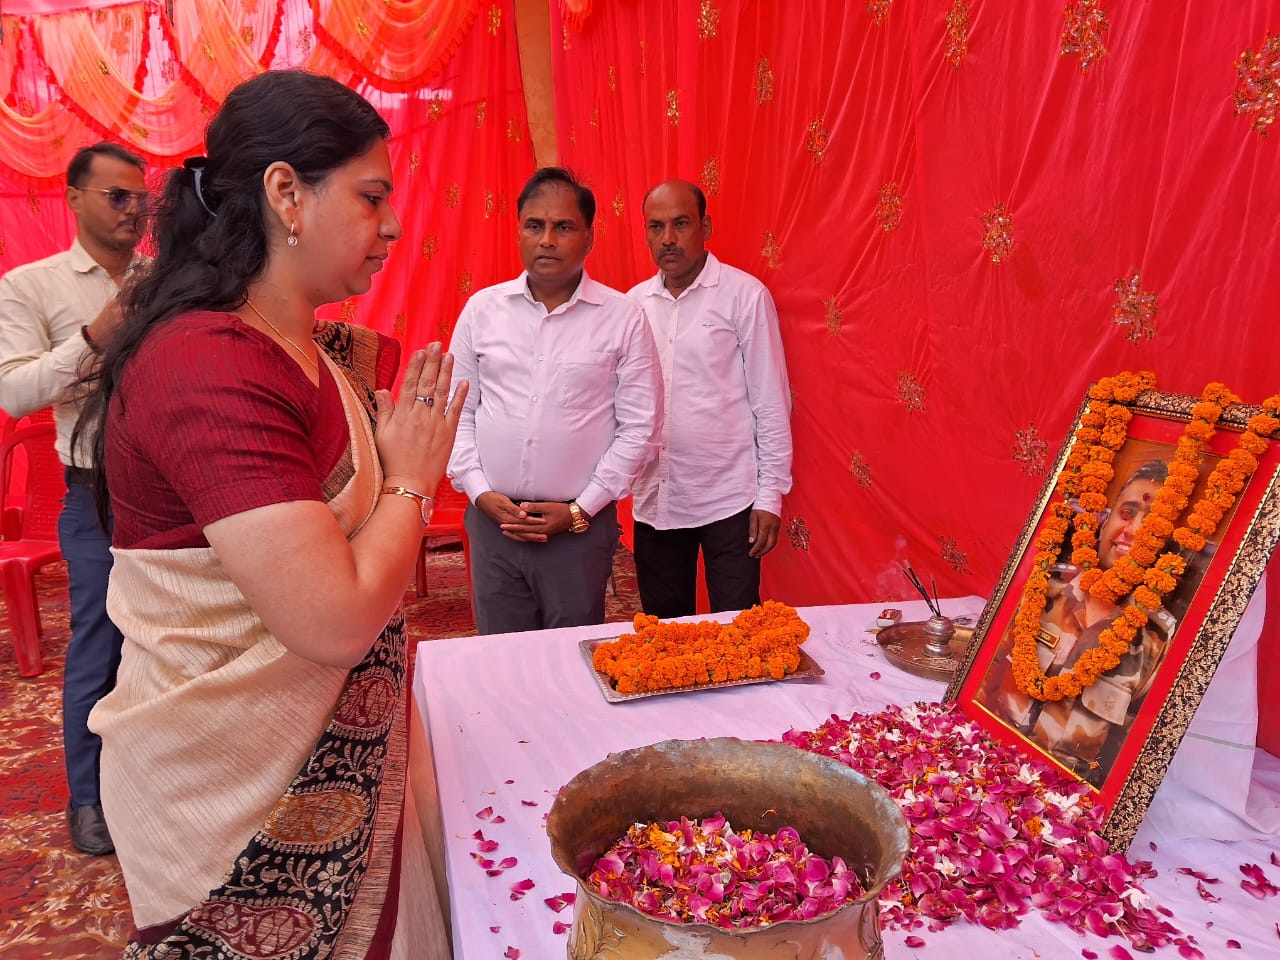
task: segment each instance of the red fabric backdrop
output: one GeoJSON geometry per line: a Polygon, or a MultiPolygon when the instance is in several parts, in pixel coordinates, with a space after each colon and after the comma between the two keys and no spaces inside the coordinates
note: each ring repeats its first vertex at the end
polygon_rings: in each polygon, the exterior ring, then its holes
{"type": "Polygon", "coordinates": [[[148,2],[60,4],[80,8],[42,17],[5,14],[0,21],[0,271],[66,248],[74,227],[62,198],[66,163],[77,148],[104,138],[117,139],[146,156],[156,173],[201,150],[203,129],[213,109],[233,84],[268,67],[298,67],[335,76],[365,94],[388,117],[394,133],[390,148],[397,186],[394,202],[405,229],[390,266],[366,296],[327,311],[402,337],[411,348],[447,336],[469,291],[519,271],[509,207],[533,164],[516,50],[513,0],[411,0],[369,7],[360,0],[255,0],[177,0],[171,5],[148,2]]]}
{"type": "MultiPolygon", "coordinates": [[[[1208,380],[1223,380],[1252,403],[1280,390],[1280,362],[1271,340],[1279,298],[1280,137],[1267,138],[1280,74],[1280,9],[1275,2],[1197,3],[1180,0],[1014,4],[992,0],[896,0],[775,4],[710,0],[598,0],[587,18],[553,24],[560,158],[592,182],[604,210],[590,268],[623,289],[654,270],[642,242],[640,200],[647,186],[672,175],[699,181],[710,196],[716,254],[766,280],[779,305],[795,397],[795,488],[784,504],[783,542],[764,567],[769,594],[803,604],[910,597],[898,562],[936,576],[942,594],[990,593],[1090,381],[1122,369],[1155,369],[1164,391],[1196,394],[1208,380]],[[1239,66],[1266,46],[1255,89],[1242,82],[1239,66]]],[[[1270,690],[1280,689],[1273,616],[1269,646],[1270,690]]]]}

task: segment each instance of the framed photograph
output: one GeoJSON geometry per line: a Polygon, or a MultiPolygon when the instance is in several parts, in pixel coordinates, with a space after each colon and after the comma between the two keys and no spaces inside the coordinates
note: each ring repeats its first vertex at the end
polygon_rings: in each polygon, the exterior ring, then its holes
{"type": "Polygon", "coordinates": [[[1104,836],[1116,851],[1127,848],[1171,761],[1280,536],[1280,442],[1261,442],[1248,423],[1265,411],[1242,403],[1223,407],[1215,429],[1205,429],[1202,399],[1146,390],[1125,401],[1084,400],[1069,437],[1028,518],[945,696],[993,735],[1089,784],[1105,813],[1104,836]]]}

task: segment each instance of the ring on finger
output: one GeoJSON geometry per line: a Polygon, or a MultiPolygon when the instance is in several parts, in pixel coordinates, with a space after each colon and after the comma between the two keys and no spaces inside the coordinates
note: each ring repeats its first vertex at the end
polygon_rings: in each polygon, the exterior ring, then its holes
{"type": "Polygon", "coordinates": [[[433,398],[419,395],[415,397],[415,401],[419,403],[424,403],[430,406],[434,403],[433,398]]]}

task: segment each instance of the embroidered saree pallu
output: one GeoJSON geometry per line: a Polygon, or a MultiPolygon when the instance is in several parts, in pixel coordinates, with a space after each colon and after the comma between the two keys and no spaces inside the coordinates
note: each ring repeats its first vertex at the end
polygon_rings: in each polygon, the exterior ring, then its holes
{"type": "MultiPolygon", "coordinates": [[[[117,549],[108,610],[127,638],[117,686],[93,711],[93,728],[103,736],[102,791],[139,931],[125,952],[127,958],[209,957],[284,960],[450,956],[406,772],[407,738],[406,650],[403,619],[393,616],[362,662],[349,671],[310,662],[292,654],[268,632],[208,546],[167,550],[117,549]]],[[[376,335],[336,324],[326,327],[322,356],[341,394],[351,445],[324,484],[324,494],[346,536],[353,536],[374,509],[382,481],[370,420],[376,335]]]]}

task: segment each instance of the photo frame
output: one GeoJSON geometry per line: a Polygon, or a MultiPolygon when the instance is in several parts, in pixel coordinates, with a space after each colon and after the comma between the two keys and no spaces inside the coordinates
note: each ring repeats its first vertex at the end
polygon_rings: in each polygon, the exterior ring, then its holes
{"type": "MultiPolygon", "coordinates": [[[[1091,401],[1085,396],[1064,445],[1033,506],[944,698],[997,738],[1089,785],[1105,816],[1101,833],[1115,851],[1127,848],[1161,782],[1280,537],[1280,438],[1273,438],[1203,549],[1193,554],[1170,539],[1164,550],[1181,553],[1187,567],[1161,605],[1137,632],[1120,662],[1074,696],[1042,701],[1023,692],[1014,669],[1013,630],[1038,550],[1037,539],[1056,502],[1063,502],[1057,490],[1091,401]]],[[[1097,567],[1104,569],[1127,553],[1133,533],[1168,472],[1167,468],[1201,398],[1146,390],[1124,405],[1132,414],[1106,490],[1107,508],[1096,516],[1097,567]]],[[[1063,548],[1050,568],[1033,651],[1045,678],[1071,669],[1082,651],[1098,646],[1098,633],[1115,624],[1132,598],[1108,604],[1082,589],[1068,531],[1063,548]]],[[[1211,439],[1204,446],[1191,502],[1176,523],[1182,524],[1204,490],[1207,476],[1239,443],[1250,418],[1262,413],[1261,407],[1237,404],[1225,408],[1211,439]]],[[[1028,654],[1024,645],[1019,669],[1025,672],[1028,654]]],[[[1030,608],[1039,611],[1038,593],[1030,608]]]]}

